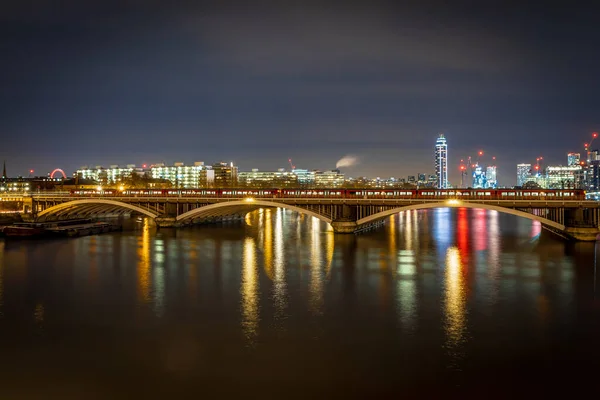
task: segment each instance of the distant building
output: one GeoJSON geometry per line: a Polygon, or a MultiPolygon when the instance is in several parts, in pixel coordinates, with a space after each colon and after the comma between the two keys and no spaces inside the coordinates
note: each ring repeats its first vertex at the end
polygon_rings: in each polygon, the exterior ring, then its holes
{"type": "MultiPolygon", "coordinates": [[[[416,185],[417,183],[416,177],[411,175],[412,176],[408,176],[407,181],[408,184],[412,185],[416,185]]],[[[437,177],[436,178],[437,180],[437,177]]]]}
{"type": "Polygon", "coordinates": [[[286,171],[286,170],[282,168],[275,171],[260,171],[257,169],[252,169],[252,171],[246,172],[239,172],[238,177],[239,186],[258,187],[286,187],[297,186],[298,182],[298,176],[291,172],[286,171]]]}
{"type": "Polygon", "coordinates": [[[444,189],[448,187],[447,162],[448,158],[447,149],[447,142],[443,134],[440,134],[436,142],[435,149],[435,171],[437,178],[437,188],[444,189]]]}
{"type": "Polygon", "coordinates": [[[485,174],[486,180],[487,183],[486,188],[497,188],[497,167],[495,166],[487,166],[485,174]]]}
{"type": "Polygon", "coordinates": [[[577,165],[575,166],[548,166],[546,169],[545,185],[540,185],[543,187],[549,189],[574,189],[580,187],[579,178],[581,169],[582,169],[581,165],[577,165]]]}
{"type": "Polygon", "coordinates": [[[233,162],[229,163],[224,162],[221,162],[213,164],[212,169],[214,172],[214,187],[220,188],[227,187],[236,187],[238,180],[238,167],[233,164],[233,162]]]}
{"type": "Polygon", "coordinates": [[[177,162],[170,166],[165,166],[163,163],[150,166],[150,174],[153,179],[167,180],[176,188],[189,188],[208,187],[212,180],[208,176],[212,177],[212,173],[207,171],[211,168],[204,165],[204,162],[195,162],[194,165],[186,165],[182,162],[177,162]]]}
{"type": "Polygon", "coordinates": [[[531,164],[527,164],[521,163],[523,164],[517,164],[517,186],[522,186],[528,181],[531,176],[531,164]]]}
{"type": "Polygon", "coordinates": [[[116,165],[112,165],[106,168],[99,166],[92,168],[85,166],[76,171],[76,176],[83,179],[95,181],[102,185],[113,185],[118,183],[125,179],[129,178],[135,169],[135,165],[128,165],[123,168],[116,165]]]}
{"type": "Polygon", "coordinates": [[[420,187],[425,187],[427,183],[427,174],[423,173],[419,173],[418,175],[417,173],[417,185],[420,187]]]}
{"type": "Polygon", "coordinates": [[[310,186],[314,184],[315,180],[315,171],[309,171],[305,169],[293,169],[292,172],[297,177],[297,181],[298,185],[303,186],[310,186]]]}
{"type": "Polygon", "coordinates": [[[486,173],[483,171],[482,167],[477,164],[473,173],[472,189],[473,188],[481,189],[487,187],[486,173]]]}
{"type": "Polygon", "coordinates": [[[345,177],[343,173],[339,172],[341,171],[336,169],[335,170],[320,172],[315,173],[315,180],[314,182],[315,186],[320,187],[334,188],[343,186],[345,181],[345,177]]]}
{"type": "Polygon", "coordinates": [[[575,166],[580,165],[580,153],[568,153],[567,158],[568,162],[567,165],[570,166],[575,166]]]}

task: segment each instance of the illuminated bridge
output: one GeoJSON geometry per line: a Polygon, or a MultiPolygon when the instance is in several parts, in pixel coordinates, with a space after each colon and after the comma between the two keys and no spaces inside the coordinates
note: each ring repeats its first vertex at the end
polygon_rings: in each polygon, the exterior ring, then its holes
{"type": "Polygon", "coordinates": [[[447,207],[458,208],[462,207],[492,210],[538,221],[546,228],[562,236],[577,240],[595,240],[600,230],[600,203],[582,198],[558,198],[559,192],[554,198],[541,198],[483,199],[466,196],[459,198],[401,198],[393,196],[382,198],[355,198],[294,196],[266,197],[242,195],[233,195],[226,198],[205,196],[136,195],[121,193],[72,196],[68,193],[57,193],[33,194],[23,197],[23,209],[38,221],[76,217],[91,217],[109,214],[136,214],[151,217],[159,227],[175,227],[241,217],[253,210],[270,207],[282,208],[315,217],[330,224],[336,233],[353,233],[380,223],[391,215],[404,211],[447,207]]]}

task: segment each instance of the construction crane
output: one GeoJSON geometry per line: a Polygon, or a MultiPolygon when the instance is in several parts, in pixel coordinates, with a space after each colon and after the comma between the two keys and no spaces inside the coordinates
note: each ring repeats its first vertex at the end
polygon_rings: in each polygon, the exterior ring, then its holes
{"type": "Polygon", "coordinates": [[[295,165],[292,164],[292,159],[290,158],[289,157],[288,161],[290,165],[291,170],[295,170],[295,165]]]}
{"type": "Polygon", "coordinates": [[[587,157],[587,162],[589,163],[591,160],[591,146],[594,141],[598,136],[598,134],[597,132],[593,132],[591,141],[589,143],[585,143],[584,145],[587,157]]]}

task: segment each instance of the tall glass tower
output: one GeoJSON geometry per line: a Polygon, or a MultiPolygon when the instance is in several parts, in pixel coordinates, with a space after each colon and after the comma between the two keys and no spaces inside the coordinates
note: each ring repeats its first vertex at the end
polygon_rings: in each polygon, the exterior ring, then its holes
{"type": "Polygon", "coordinates": [[[436,142],[435,149],[435,172],[437,180],[437,188],[444,189],[448,188],[447,163],[447,143],[446,139],[443,134],[440,134],[436,142]]]}

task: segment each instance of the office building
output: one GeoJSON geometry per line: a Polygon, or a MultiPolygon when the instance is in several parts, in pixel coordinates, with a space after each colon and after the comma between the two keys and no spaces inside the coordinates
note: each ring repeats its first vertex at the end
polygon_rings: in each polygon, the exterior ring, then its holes
{"type": "Polygon", "coordinates": [[[571,166],[575,166],[580,165],[580,153],[568,153],[567,158],[568,162],[567,165],[571,167],[571,166]]]}
{"type": "Polygon", "coordinates": [[[233,164],[233,162],[228,163],[224,162],[221,162],[213,164],[212,169],[214,172],[214,187],[220,188],[227,187],[235,187],[238,182],[238,167],[233,164]]]}
{"type": "Polygon", "coordinates": [[[339,172],[341,171],[336,169],[335,170],[320,172],[320,171],[315,173],[315,180],[314,182],[315,186],[320,187],[334,188],[343,186],[345,181],[345,177],[343,173],[339,172]]]}
{"type": "Polygon", "coordinates": [[[487,183],[486,188],[497,188],[497,167],[495,166],[487,166],[485,174],[486,182],[487,183]]]}
{"type": "Polygon", "coordinates": [[[293,187],[297,186],[298,180],[298,176],[291,172],[286,171],[282,168],[275,171],[260,171],[257,169],[253,169],[248,172],[239,172],[238,177],[239,186],[256,187],[293,187]]]}
{"type": "Polygon", "coordinates": [[[435,149],[435,171],[437,178],[437,188],[444,189],[448,187],[447,162],[448,158],[447,147],[447,143],[446,139],[443,134],[440,134],[436,142],[435,149]]]}
{"type": "Polygon", "coordinates": [[[472,188],[478,189],[487,188],[486,174],[481,166],[477,164],[475,167],[472,178],[473,178],[472,184],[472,188]]]}
{"type": "Polygon", "coordinates": [[[522,186],[528,181],[531,176],[531,164],[527,164],[523,163],[517,165],[517,186],[522,186]]]}
{"type": "Polygon", "coordinates": [[[582,168],[580,164],[575,166],[549,166],[546,168],[545,185],[539,185],[548,189],[575,189],[580,187],[579,177],[582,168]]]}
{"type": "Polygon", "coordinates": [[[210,167],[205,166],[203,162],[195,162],[194,165],[186,165],[182,162],[177,162],[172,166],[165,166],[163,163],[151,165],[150,170],[150,174],[153,179],[169,180],[174,188],[190,188],[207,187],[211,186],[214,176],[210,167]]]}

